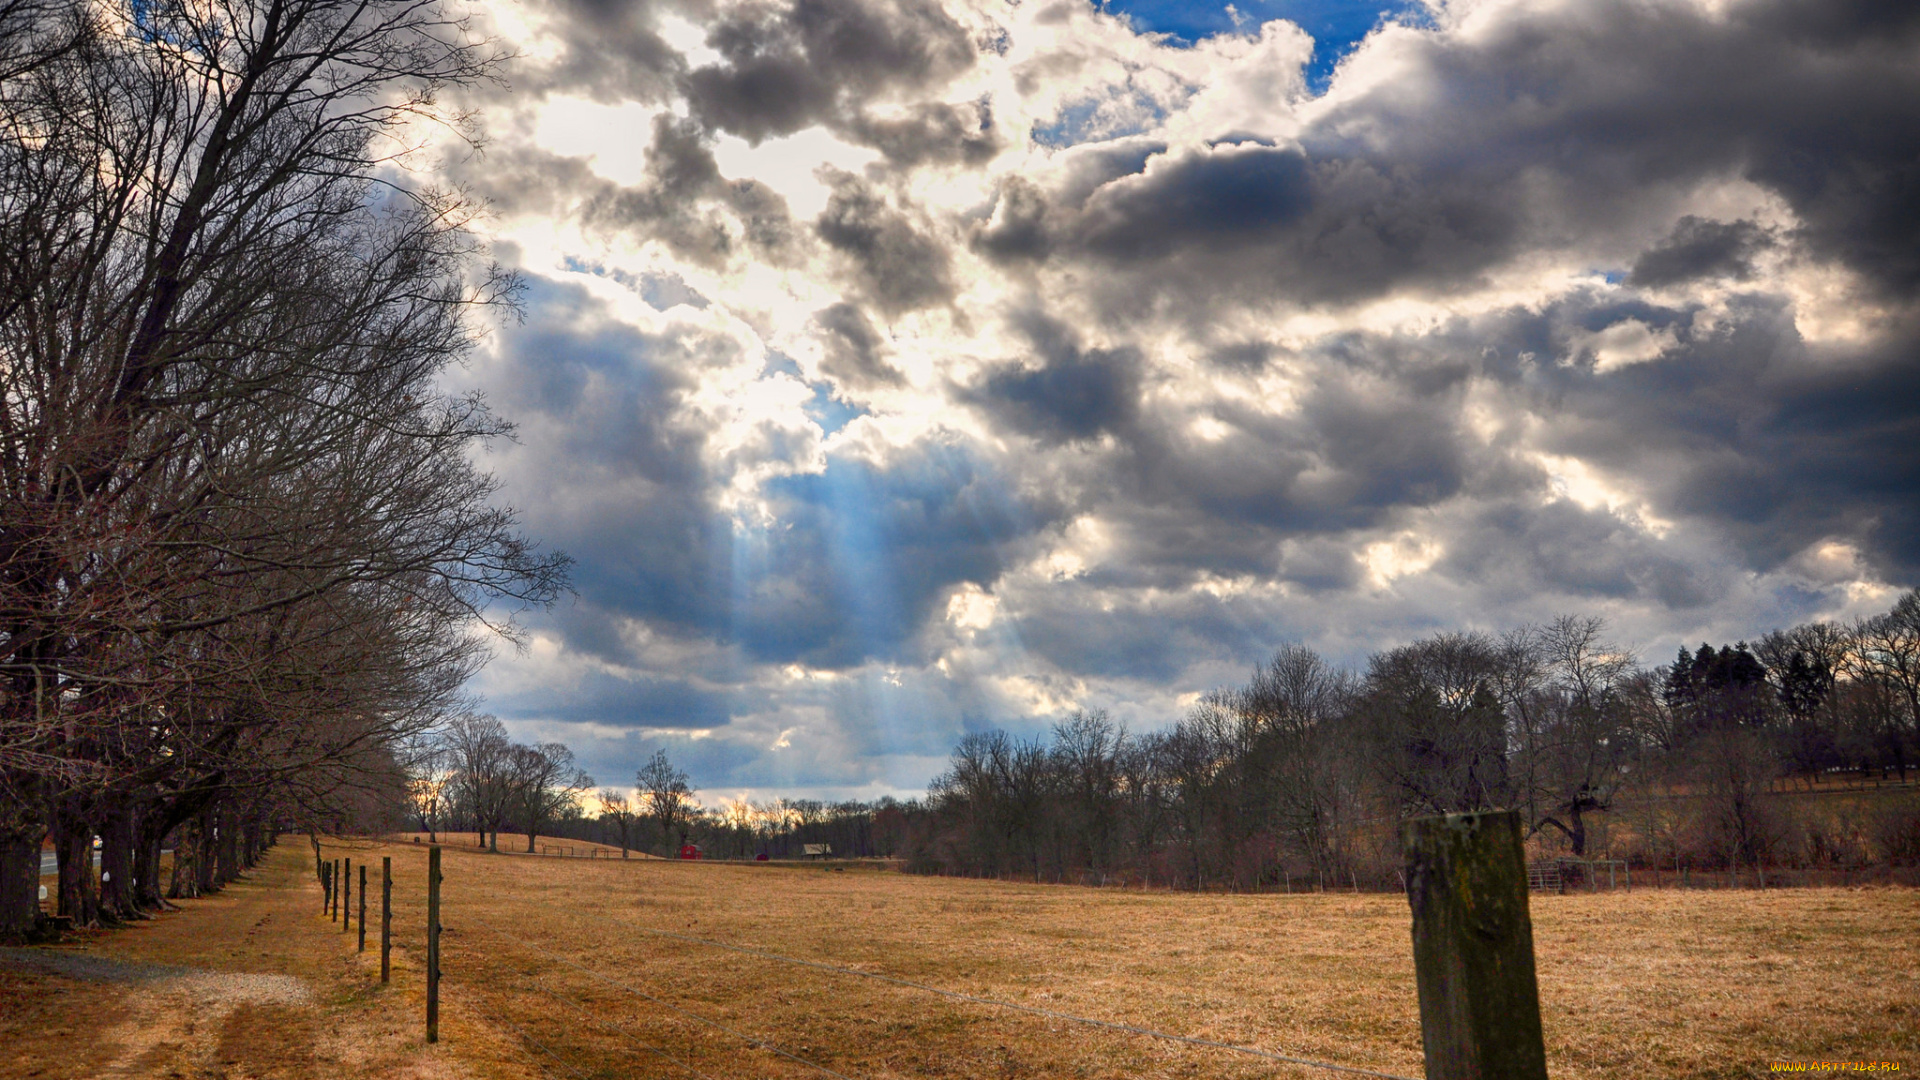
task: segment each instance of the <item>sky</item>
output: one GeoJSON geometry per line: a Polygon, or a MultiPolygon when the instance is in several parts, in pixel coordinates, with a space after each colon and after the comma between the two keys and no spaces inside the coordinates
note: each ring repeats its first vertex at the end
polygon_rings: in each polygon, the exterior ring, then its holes
{"type": "Polygon", "coordinates": [[[919,795],[966,731],[1039,732],[1078,709],[1104,709],[1135,732],[1163,727],[1288,642],[1346,664],[1440,630],[1500,630],[1569,613],[1597,614],[1648,665],[1689,644],[1885,610],[1920,570],[1920,4],[1858,0],[1246,0],[1243,6],[1116,0],[476,0],[476,24],[513,52],[503,80],[462,97],[488,137],[482,152],[447,155],[440,176],[488,204],[475,230],[525,282],[520,317],[497,322],[454,381],[519,426],[482,458],[532,536],[575,557],[574,598],[525,616],[526,648],[501,647],[473,688],[520,739],[564,740],[602,784],[622,785],[662,747],[708,799],[919,795]]]}

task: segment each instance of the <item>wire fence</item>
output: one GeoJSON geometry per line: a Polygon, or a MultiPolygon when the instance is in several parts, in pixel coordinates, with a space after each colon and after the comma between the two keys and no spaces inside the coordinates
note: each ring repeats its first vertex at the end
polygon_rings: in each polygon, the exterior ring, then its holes
{"type": "MultiPolygon", "coordinates": [[[[512,994],[539,999],[542,1015],[548,1002],[694,1080],[717,1080],[684,1054],[677,1054],[553,986],[543,975],[562,968],[653,1006],[666,1020],[693,1028],[703,1028],[818,1075],[841,1080],[864,1080],[732,1023],[723,1022],[635,984],[629,971],[613,975],[496,926],[456,900],[445,912],[458,927],[475,927],[524,956],[538,959],[531,969],[513,971],[512,994]]],[[[1360,1066],[1320,1060],[1232,1042],[1163,1031],[1136,1024],[1082,1015],[950,989],[886,974],[653,927],[621,925],[615,933],[634,933],[753,958],[758,961],[865,981],[980,1008],[994,1010],[1283,1065],[1382,1080],[1415,1080],[1406,1076],[1360,1066]]],[[[529,1025],[514,1022],[510,1014],[525,1016],[526,1010],[504,1003],[496,968],[504,963],[496,952],[484,966],[473,962],[481,953],[446,945],[463,938],[443,939],[441,994],[448,1006],[468,1010],[513,1037],[563,1075],[588,1080],[607,1075],[602,1069],[573,1060],[562,1040],[538,1035],[529,1025]]],[[[403,899],[396,879],[395,906],[415,907],[403,899]]],[[[396,943],[410,953],[412,942],[396,943]]]]}

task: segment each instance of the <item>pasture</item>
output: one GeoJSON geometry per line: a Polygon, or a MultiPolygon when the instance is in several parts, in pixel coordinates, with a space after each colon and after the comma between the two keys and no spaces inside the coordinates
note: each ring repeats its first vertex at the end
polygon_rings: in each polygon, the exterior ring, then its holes
{"type": "MultiPolygon", "coordinates": [[[[786,1078],[835,1074],[858,1078],[950,1077],[1043,1078],[1330,1076],[1335,1074],[988,1006],[689,940],[716,942],[1011,1003],[1410,1077],[1423,1071],[1404,897],[1378,894],[1209,895],[1107,890],[907,876],[874,867],[528,858],[446,848],[441,1047],[485,1076],[786,1078]]],[[[1920,1068],[1920,893],[1903,888],[1535,895],[1532,905],[1549,1062],[1554,1077],[1755,1076],[1772,1061],[1885,1059],[1920,1068]]],[[[328,856],[394,857],[396,940],[405,970],[394,989],[415,1000],[424,936],[424,846],[331,843],[328,856]]]]}

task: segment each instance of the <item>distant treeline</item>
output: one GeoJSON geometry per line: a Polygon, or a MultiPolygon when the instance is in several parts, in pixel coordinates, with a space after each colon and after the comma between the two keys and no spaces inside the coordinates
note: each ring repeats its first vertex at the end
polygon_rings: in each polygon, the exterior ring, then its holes
{"type": "MultiPolygon", "coordinates": [[[[692,842],[709,858],[798,857],[806,844],[830,844],[835,857],[893,857],[915,872],[1213,888],[1392,886],[1400,821],[1411,815],[1500,807],[1521,810],[1535,853],[1695,868],[1907,866],[1920,861],[1920,789],[1892,788],[1873,798],[1793,799],[1793,791],[1829,791],[1840,774],[1904,781],[1920,754],[1920,589],[1880,616],[1850,624],[1810,623],[1737,644],[1682,649],[1671,663],[1648,670],[1607,640],[1601,619],[1572,616],[1502,634],[1442,633],[1372,656],[1362,671],[1337,668],[1302,646],[1283,647],[1242,686],[1213,691],[1169,729],[1132,734],[1099,711],[1075,713],[1038,739],[990,731],[965,736],[924,800],[832,803],[789,801],[699,809],[682,774],[659,753],[636,778],[639,803],[602,791],[603,812],[590,816],[571,800],[526,829],[669,854],[692,842]]],[[[476,819],[454,799],[451,820],[476,819]]]]}
{"type": "Polygon", "coordinates": [[[1920,858],[1920,809],[1910,791],[1876,806],[1837,803],[1818,815],[1797,813],[1782,784],[1810,787],[1840,769],[1904,778],[1920,744],[1920,590],[1885,614],[1850,625],[1814,623],[1768,634],[1757,643],[1683,648],[1672,663],[1648,670],[1607,640],[1601,619],[1571,616],[1502,634],[1444,633],[1374,655],[1362,671],[1339,670],[1303,646],[1284,647],[1243,686],[1214,692],[1169,730],[1131,735],[1100,712],[1080,713],[1031,741],[996,731],[965,737],[913,819],[903,856],[920,871],[1055,879],[1141,880],[1188,887],[1389,884],[1398,861],[1398,822],[1411,815],[1494,808],[1518,808],[1537,850],[1701,867],[1906,864],[1920,858]]]}

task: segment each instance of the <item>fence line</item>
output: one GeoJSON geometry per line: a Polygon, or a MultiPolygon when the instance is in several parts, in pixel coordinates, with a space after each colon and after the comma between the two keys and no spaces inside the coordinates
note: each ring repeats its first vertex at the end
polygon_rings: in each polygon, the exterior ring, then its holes
{"type": "Polygon", "coordinates": [[[492,933],[549,958],[575,968],[604,983],[654,1003],[703,1024],[713,1027],[755,1047],[788,1059],[840,1080],[855,1080],[844,1074],[823,1066],[721,1023],[691,1012],[673,1003],[604,975],[576,962],[505,933],[476,918],[469,917],[471,922],[492,933]]]}
{"type": "MultiPolygon", "coordinates": [[[[1413,1080],[1408,1077],[1357,1067],[1317,1061],[1209,1039],[1166,1033],[1126,1023],[1088,1018],[1039,1007],[1008,1002],[954,991],[871,972],[821,962],[789,957],[761,950],[646,927],[628,927],[648,934],[727,950],[795,965],[851,975],[975,1004],[993,1006],[1058,1020],[1196,1046],[1230,1051],[1284,1063],[1388,1080],[1413,1080]]],[[[570,959],[550,952],[528,942],[519,941],[525,947],[581,970],[612,985],[623,985],[570,959]]],[[[653,1000],[658,1000],[639,991],[631,991],[653,1000]]],[[[479,924],[497,934],[505,934],[479,924]]]]}

